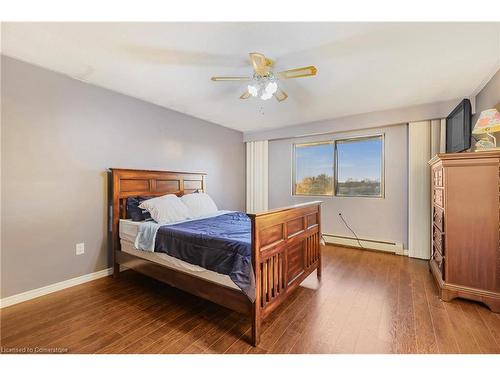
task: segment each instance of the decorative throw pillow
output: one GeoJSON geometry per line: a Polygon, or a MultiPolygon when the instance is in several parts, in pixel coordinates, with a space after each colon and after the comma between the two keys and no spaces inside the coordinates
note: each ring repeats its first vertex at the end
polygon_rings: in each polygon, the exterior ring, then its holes
{"type": "Polygon", "coordinates": [[[170,194],[143,201],[139,206],[139,208],[147,210],[150,214],[153,220],[160,224],[168,224],[185,220],[190,218],[189,210],[177,195],[170,194]]]}
{"type": "Polygon", "coordinates": [[[199,192],[185,195],[181,197],[182,202],[186,205],[189,210],[189,215],[193,218],[209,215],[217,212],[218,209],[215,203],[212,199],[208,194],[199,192]]]}
{"type": "Polygon", "coordinates": [[[130,218],[134,221],[148,221],[152,220],[151,216],[147,210],[139,208],[139,206],[143,201],[154,198],[154,196],[139,196],[135,197],[131,197],[127,198],[127,214],[128,218],[130,218]]]}

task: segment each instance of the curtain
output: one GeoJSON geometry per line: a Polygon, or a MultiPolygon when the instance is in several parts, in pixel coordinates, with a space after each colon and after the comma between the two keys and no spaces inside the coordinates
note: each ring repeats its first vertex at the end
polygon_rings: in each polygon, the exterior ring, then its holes
{"type": "Polygon", "coordinates": [[[430,159],[440,152],[444,152],[445,144],[444,132],[445,124],[445,120],[437,120],[413,122],[408,124],[408,255],[415,258],[430,259],[432,240],[432,213],[431,190],[431,171],[428,163],[430,159]]]}
{"type": "Polygon", "coordinates": [[[247,212],[251,212],[264,211],[268,209],[268,140],[262,141],[254,141],[246,143],[246,208],[247,212]]]}

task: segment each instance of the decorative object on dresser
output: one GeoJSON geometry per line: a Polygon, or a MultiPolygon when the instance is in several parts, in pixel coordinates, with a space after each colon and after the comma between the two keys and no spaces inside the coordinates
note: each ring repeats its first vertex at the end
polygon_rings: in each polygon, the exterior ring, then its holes
{"type": "Polygon", "coordinates": [[[499,203],[500,193],[500,151],[486,151],[479,153],[461,153],[439,154],[429,161],[432,170],[433,218],[433,243],[430,269],[437,283],[442,301],[448,301],[460,297],[482,302],[495,312],[500,312],[500,254],[499,235],[500,223],[499,219],[500,209],[499,203]]]}
{"type": "Polygon", "coordinates": [[[247,213],[251,223],[251,258],[255,279],[255,302],[251,302],[243,292],[129,253],[122,250],[120,239],[120,219],[127,218],[127,198],[138,196],[161,196],[167,194],[174,194],[180,197],[195,191],[206,192],[206,173],[198,173],[119,169],[111,169],[112,190],[111,203],[112,208],[111,223],[114,278],[119,276],[120,265],[161,281],[192,294],[247,315],[251,318],[252,328],[251,342],[255,346],[259,343],[261,324],[277,307],[286,301],[288,296],[294,291],[307,276],[316,271],[319,279],[321,275],[320,226],[320,212],[321,202],[317,201],[256,213],[247,213]]]}
{"type": "Polygon", "coordinates": [[[500,150],[500,149],[497,145],[495,136],[492,133],[500,132],[500,112],[496,108],[492,108],[481,112],[481,113],[474,127],[472,134],[477,135],[484,134],[492,140],[482,139],[477,142],[475,151],[500,150]]]}

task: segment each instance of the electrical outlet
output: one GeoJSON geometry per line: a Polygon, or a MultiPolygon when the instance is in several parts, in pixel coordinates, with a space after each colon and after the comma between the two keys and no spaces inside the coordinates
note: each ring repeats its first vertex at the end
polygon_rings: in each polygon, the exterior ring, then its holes
{"type": "Polygon", "coordinates": [[[80,255],[84,254],[85,250],[85,244],[83,243],[77,243],[76,246],[76,255],[80,255]]]}

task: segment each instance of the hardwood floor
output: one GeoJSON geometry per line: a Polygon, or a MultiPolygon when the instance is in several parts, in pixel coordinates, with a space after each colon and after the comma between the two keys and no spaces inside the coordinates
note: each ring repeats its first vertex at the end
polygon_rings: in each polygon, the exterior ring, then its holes
{"type": "Polygon", "coordinates": [[[500,314],[495,314],[482,305],[462,300],[445,303],[439,299],[426,262],[393,255],[331,246],[325,246],[323,250],[324,267],[322,282],[318,282],[315,274],[311,275],[290,298],[288,303],[278,309],[263,323],[261,342],[257,349],[249,345],[250,325],[248,318],[224,308],[174,289],[131,271],[124,272],[121,279],[104,278],[6,308],[1,310],[1,344],[4,352],[13,349],[43,351],[54,348],[72,353],[500,353],[500,314]]]}

